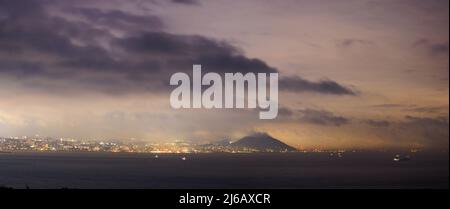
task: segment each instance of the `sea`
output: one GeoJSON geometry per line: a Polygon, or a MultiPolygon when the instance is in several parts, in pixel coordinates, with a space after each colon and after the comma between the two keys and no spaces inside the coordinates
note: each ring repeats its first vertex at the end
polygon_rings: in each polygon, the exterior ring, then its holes
{"type": "Polygon", "coordinates": [[[328,153],[251,153],[243,154],[221,153],[189,154],[156,154],[125,153],[36,153],[24,152],[0,153],[0,187],[40,189],[59,189],[63,188],[86,189],[218,189],[234,188],[271,189],[275,188],[292,189],[332,189],[336,188],[351,189],[449,189],[449,157],[448,152],[436,153],[428,153],[424,152],[410,153],[410,160],[396,162],[393,159],[396,153],[390,152],[373,152],[346,152],[339,156],[328,153]]]}

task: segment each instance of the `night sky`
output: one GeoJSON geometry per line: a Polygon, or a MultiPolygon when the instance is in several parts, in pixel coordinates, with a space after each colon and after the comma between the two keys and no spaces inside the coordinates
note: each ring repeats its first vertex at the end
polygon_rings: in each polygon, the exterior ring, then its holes
{"type": "Polygon", "coordinates": [[[84,1],[54,0],[0,0],[0,137],[41,134],[41,136],[156,141],[187,139],[200,142],[228,138],[235,139],[254,132],[265,132],[295,147],[310,148],[448,148],[449,104],[449,2],[444,0],[347,0],[343,1],[323,0],[285,0],[281,1],[255,0],[232,1],[160,0],[89,0],[84,1]],[[172,110],[169,104],[169,94],[174,87],[169,85],[170,76],[176,72],[192,73],[192,64],[201,64],[204,72],[280,73],[280,109],[276,120],[259,120],[257,111],[247,109],[239,110],[172,110]]]}

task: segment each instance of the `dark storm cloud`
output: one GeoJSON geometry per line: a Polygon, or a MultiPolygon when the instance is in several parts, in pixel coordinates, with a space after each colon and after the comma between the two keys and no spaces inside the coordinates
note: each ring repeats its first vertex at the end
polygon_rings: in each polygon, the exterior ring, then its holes
{"type": "Polygon", "coordinates": [[[277,72],[275,68],[269,66],[261,60],[257,59],[251,59],[241,55],[238,49],[225,42],[220,42],[199,36],[190,36],[169,34],[164,32],[154,32],[150,33],[143,33],[139,35],[118,40],[117,44],[128,52],[137,56],[156,57],[162,57],[167,59],[167,71],[183,69],[186,71],[191,70],[190,67],[193,64],[202,64],[204,71],[209,71],[221,73],[232,72],[239,72],[243,73],[252,72],[262,72],[266,73],[277,72]]]}
{"type": "Polygon", "coordinates": [[[346,124],[350,122],[350,119],[346,118],[342,116],[338,116],[329,111],[321,110],[309,109],[305,109],[303,110],[299,110],[300,116],[298,119],[300,122],[313,123],[311,124],[325,125],[338,126],[346,124]]]}
{"type": "Polygon", "coordinates": [[[418,40],[412,45],[415,47],[423,48],[429,52],[430,54],[435,56],[440,55],[448,55],[449,51],[449,42],[443,43],[434,42],[428,39],[423,38],[418,40]]]}
{"type": "Polygon", "coordinates": [[[341,85],[334,81],[330,80],[326,80],[315,82],[309,81],[297,76],[287,77],[281,78],[279,82],[279,86],[280,90],[295,92],[302,92],[306,91],[313,92],[317,92],[326,94],[347,95],[356,95],[356,93],[350,89],[341,85]]]}
{"type": "MultiPolygon", "coordinates": [[[[226,42],[213,40],[202,36],[182,35],[173,34],[162,31],[164,24],[158,17],[137,15],[117,10],[102,10],[97,8],[75,7],[66,6],[60,9],[65,15],[50,15],[44,1],[25,0],[21,1],[12,1],[0,0],[0,74],[20,80],[24,86],[44,87],[44,92],[50,88],[56,88],[60,91],[68,90],[75,91],[98,91],[115,94],[142,92],[158,92],[169,89],[168,81],[173,72],[192,72],[192,64],[202,64],[204,72],[239,72],[243,73],[252,72],[270,73],[279,71],[261,60],[249,58],[243,55],[239,49],[226,42]],[[58,88],[59,83],[64,83],[64,88],[58,88]],[[118,37],[117,32],[123,34],[118,37]]],[[[341,95],[354,95],[354,92],[331,80],[312,82],[298,77],[280,78],[280,89],[293,92],[311,92],[341,95]]]]}

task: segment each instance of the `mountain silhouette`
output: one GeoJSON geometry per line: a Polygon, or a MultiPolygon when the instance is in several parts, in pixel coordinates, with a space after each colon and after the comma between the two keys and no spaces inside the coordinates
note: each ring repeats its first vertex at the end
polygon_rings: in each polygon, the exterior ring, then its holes
{"type": "Polygon", "coordinates": [[[266,133],[256,133],[251,135],[242,138],[237,141],[230,144],[230,146],[237,147],[243,147],[255,149],[262,151],[284,152],[285,151],[294,151],[298,150],[272,137],[266,133]]]}

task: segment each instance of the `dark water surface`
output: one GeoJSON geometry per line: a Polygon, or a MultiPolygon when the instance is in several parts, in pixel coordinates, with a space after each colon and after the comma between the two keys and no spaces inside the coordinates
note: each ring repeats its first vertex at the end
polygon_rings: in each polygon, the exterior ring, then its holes
{"type": "Polygon", "coordinates": [[[449,160],[448,153],[414,153],[410,161],[396,162],[392,160],[395,153],[379,152],[358,152],[354,153],[345,153],[342,158],[332,157],[327,153],[283,153],[243,154],[159,154],[159,158],[155,159],[154,154],[110,153],[0,153],[0,186],[23,188],[27,186],[31,188],[129,188],[133,189],[140,188],[445,188],[449,188],[449,160]],[[186,156],[186,160],[181,160],[182,156],[186,156]]]}

